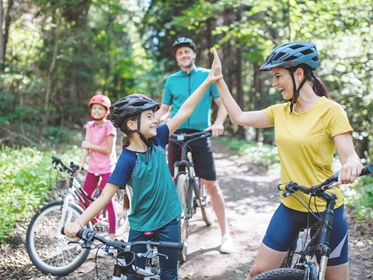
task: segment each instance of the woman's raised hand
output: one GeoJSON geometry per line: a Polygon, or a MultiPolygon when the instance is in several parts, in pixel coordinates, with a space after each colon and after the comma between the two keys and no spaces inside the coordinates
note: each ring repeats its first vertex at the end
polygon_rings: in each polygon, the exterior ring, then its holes
{"type": "Polygon", "coordinates": [[[216,49],[217,48],[213,47],[212,50],[214,57],[213,63],[211,68],[214,73],[215,76],[222,76],[222,67],[221,62],[216,49]]]}
{"type": "Polygon", "coordinates": [[[221,63],[217,52],[215,48],[212,48],[212,51],[214,55],[214,59],[211,67],[211,71],[207,79],[211,83],[215,82],[222,78],[223,78],[221,67],[221,63]]]}

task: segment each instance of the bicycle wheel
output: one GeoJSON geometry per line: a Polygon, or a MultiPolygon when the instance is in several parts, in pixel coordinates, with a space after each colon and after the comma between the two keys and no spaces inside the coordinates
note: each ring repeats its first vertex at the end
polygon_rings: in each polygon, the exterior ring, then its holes
{"type": "Polygon", "coordinates": [[[252,280],[302,280],[307,279],[309,278],[305,278],[305,271],[303,270],[291,268],[277,268],[279,269],[275,269],[264,272],[252,278],[252,280]]]}
{"type": "MultiPolygon", "coordinates": [[[[33,217],[28,227],[26,238],[26,246],[28,254],[32,262],[39,270],[45,274],[51,274],[57,276],[64,276],[74,271],[84,263],[88,256],[90,250],[81,248],[77,243],[67,244],[73,240],[65,236],[60,233],[60,227],[63,204],[63,201],[57,201],[46,205],[39,210],[33,217]]],[[[63,225],[75,220],[83,212],[80,208],[73,204],[69,204],[68,210],[66,214],[66,218],[63,225]]]]}
{"type": "Polygon", "coordinates": [[[196,201],[197,207],[198,205],[201,209],[202,215],[204,220],[206,224],[206,226],[210,226],[212,224],[214,217],[214,211],[212,207],[210,195],[208,194],[202,179],[201,178],[197,178],[194,182],[194,190],[196,201]]]}
{"type": "Polygon", "coordinates": [[[179,174],[177,178],[177,180],[176,185],[178,194],[183,210],[183,212],[180,218],[180,242],[182,242],[184,246],[183,245],[183,250],[179,252],[179,260],[180,264],[183,264],[187,259],[187,255],[189,232],[189,226],[188,209],[189,205],[188,200],[189,194],[188,196],[189,188],[189,182],[186,175],[184,174],[179,174]]]}

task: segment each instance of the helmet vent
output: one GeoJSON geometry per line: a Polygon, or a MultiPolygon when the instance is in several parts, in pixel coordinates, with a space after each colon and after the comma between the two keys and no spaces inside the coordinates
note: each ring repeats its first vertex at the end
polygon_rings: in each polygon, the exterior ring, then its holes
{"type": "Polygon", "coordinates": [[[301,52],[301,53],[305,55],[307,55],[312,53],[314,52],[310,49],[307,49],[301,52]]]}
{"type": "Polygon", "coordinates": [[[296,45],[290,46],[288,47],[294,50],[304,47],[303,45],[297,44],[296,45]]]}
{"type": "Polygon", "coordinates": [[[286,54],[282,52],[278,53],[273,59],[275,61],[279,59],[286,54]]]}
{"type": "Polygon", "coordinates": [[[292,56],[289,57],[283,60],[286,61],[292,61],[296,59],[298,57],[292,56]]]}

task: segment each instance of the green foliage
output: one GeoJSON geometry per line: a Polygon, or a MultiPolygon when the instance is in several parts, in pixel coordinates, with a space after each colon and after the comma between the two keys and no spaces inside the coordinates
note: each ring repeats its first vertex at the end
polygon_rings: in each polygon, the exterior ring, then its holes
{"type": "Polygon", "coordinates": [[[358,183],[352,185],[347,187],[344,191],[346,201],[354,207],[357,219],[373,219],[373,176],[366,176],[359,178],[358,183]]]}
{"type": "MultiPolygon", "coordinates": [[[[48,198],[53,187],[49,181],[49,175],[48,168],[51,164],[51,156],[56,155],[55,151],[43,152],[39,151],[33,148],[23,148],[19,149],[6,147],[2,146],[0,157],[0,168],[2,171],[0,174],[0,222],[1,226],[0,231],[0,243],[7,239],[12,237],[15,225],[19,221],[32,216],[35,208],[39,208],[48,198]]],[[[64,156],[71,158],[79,158],[80,149],[74,147],[64,152],[64,156]]]]}
{"type": "Polygon", "coordinates": [[[246,141],[238,138],[222,137],[216,138],[225,144],[230,148],[236,151],[241,155],[243,155],[247,158],[249,162],[257,163],[269,167],[279,163],[279,160],[276,146],[264,144],[260,142],[250,141],[246,141]]]}

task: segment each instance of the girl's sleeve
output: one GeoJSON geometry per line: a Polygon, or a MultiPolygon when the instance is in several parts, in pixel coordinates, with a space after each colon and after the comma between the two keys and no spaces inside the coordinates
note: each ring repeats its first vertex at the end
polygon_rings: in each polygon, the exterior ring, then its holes
{"type": "Polygon", "coordinates": [[[117,135],[117,131],[116,129],[110,121],[109,120],[107,127],[107,136],[112,135],[116,136],[117,135]]]}
{"type": "Polygon", "coordinates": [[[169,140],[169,129],[167,125],[168,124],[163,124],[157,128],[157,135],[155,141],[156,139],[157,144],[163,147],[164,147],[168,144],[169,140]]]}
{"type": "Polygon", "coordinates": [[[122,153],[119,158],[115,168],[113,172],[109,178],[108,182],[114,184],[118,186],[122,189],[124,189],[126,185],[130,180],[135,166],[136,164],[136,155],[135,153],[131,153],[123,149],[122,153]]]}

